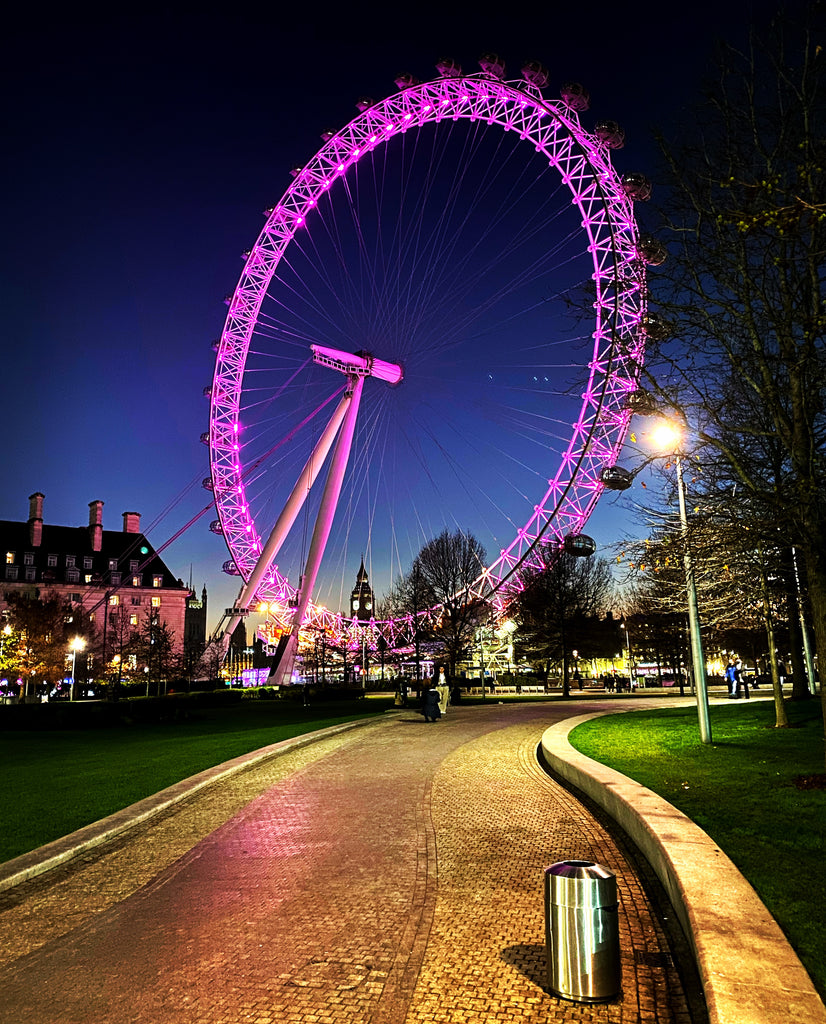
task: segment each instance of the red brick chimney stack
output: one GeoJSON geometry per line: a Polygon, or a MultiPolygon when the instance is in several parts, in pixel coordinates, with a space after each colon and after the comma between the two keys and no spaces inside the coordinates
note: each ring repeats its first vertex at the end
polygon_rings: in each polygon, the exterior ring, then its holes
{"type": "Polygon", "coordinates": [[[30,541],[32,547],[39,547],[42,540],[42,534],[43,520],[42,516],[44,495],[40,492],[36,492],[29,497],[29,503],[30,503],[28,523],[29,527],[30,541]]]}
{"type": "Polygon", "coordinates": [[[123,512],[123,532],[127,533],[140,534],[140,513],[134,512],[123,512]]]}
{"type": "Polygon", "coordinates": [[[97,552],[101,551],[102,545],[102,510],[104,502],[100,500],[96,500],[89,503],[89,529],[92,547],[93,551],[97,552]]]}

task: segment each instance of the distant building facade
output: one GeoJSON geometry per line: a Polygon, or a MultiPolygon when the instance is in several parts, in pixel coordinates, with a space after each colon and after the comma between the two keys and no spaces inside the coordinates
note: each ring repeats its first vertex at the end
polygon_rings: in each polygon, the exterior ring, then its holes
{"type": "Polygon", "coordinates": [[[206,643],[207,613],[208,598],[205,584],[202,589],[201,600],[196,599],[194,591],[190,589],[190,596],[187,602],[185,617],[184,636],[184,646],[190,650],[203,649],[206,643]]]}
{"type": "MultiPolygon", "coordinates": [[[[0,521],[0,550],[4,563],[0,569],[0,613],[6,608],[9,594],[20,593],[36,599],[54,595],[70,602],[104,640],[115,619],[125,619],[136,633],[149,617],[166,624],[172,634],[174,653],[182,654],[187,629],[187,608],[194,598],[192,591],[181,580],[176,578],[140,530],[140,513],[124,512],[122,531],[103,529],[103,500],[90,501],[88,526],[77,527],[50,525],[43,520],[44,494],[37,492],[29,497],[29,519],[23,522],[0,521]]],[[[197,628],[193,621],[189,626],[190,630],[197,628]]]]}

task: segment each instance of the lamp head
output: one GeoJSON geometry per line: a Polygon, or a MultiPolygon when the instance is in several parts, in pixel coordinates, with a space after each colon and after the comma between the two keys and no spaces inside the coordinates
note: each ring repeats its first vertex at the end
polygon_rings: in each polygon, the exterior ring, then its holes
{"type": "Polygon", "coordinates": [[[651,432],[651,438],[657,448],[667,452],[675,452],[683,438],[681,429],[673,421],[665,419],[661,419],[651,432]]]}

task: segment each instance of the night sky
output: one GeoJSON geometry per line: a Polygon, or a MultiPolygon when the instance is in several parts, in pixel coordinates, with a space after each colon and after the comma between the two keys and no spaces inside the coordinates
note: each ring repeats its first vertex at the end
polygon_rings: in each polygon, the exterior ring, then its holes
{"type": "MultiPolygon", "coordinates": [[[[307,161],[321,144],[320,131],[353,118],[357,97],[390,95],[399,70],[430,79],[436,59],[452,55],[472,72],[481,51],[497,51],[516,75],[523,59],[539,59],[550,69],[552,83],[580,80],[591,90],[591,116],[615,118],[627,129],[626,147],[613,158],[619,171],[642,170],[657,181],[652,126],[672,132],[701,85],[715,36],[740,39],[748,22],[773,12],[773,3],[736,0],[726,4],[546,4],[514,16],[485,15],[486,7],[351,7],[275,16],[276,7],[227,6],[225,12],[92,12],[72,7],[48,16],[39,9],[5,26],[3,63],[6,80],[3,305],[4,361],[3,474],[0,519],[26,519],[30,493],[42,490],[46,523],[85,525],[91,500],[104,500],[104,528],[120,529],[122,511],[142,512],[142,527],[158,548],[210,501],[200,482],[208,473],[207,450],[198,438],[208,425],[208,404],[202,393],[213,373],[212,339],[219,337],[226,311],[222,299],[235,288],[244,252],[262,228],[261,210],[275,203],[289,183],[289,168],[307,161]]],[[[209,511],[163,554],[173,572],[210,592],[211,622],[234,597],[239,583],[220,572],[227,548],[208,529],[209,511]]],[[[624,510],[633,499],[607,495],[587,529],[603,546],[636,529],[624,510]]],[[[656,210],[646,209],[640,219],[654,223],[656,210]]]]}

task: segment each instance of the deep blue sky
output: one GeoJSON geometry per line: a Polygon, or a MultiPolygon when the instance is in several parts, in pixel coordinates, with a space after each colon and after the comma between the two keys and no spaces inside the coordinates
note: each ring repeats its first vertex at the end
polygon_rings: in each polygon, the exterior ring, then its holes
{"type": "MultiPolygon", "coordinates": [[[[104,500],[104,527],[119,530],[123,510],[140,511],[144,528],[165,515],[149,536],[158,547],[209,501],[199,482],[208,473],[207,454],[198,437],[207,426],[207,402],[201,395],[213,372],[210,342],[220,334],[225,312],[222,298],[234,288],[241,265],[239,254],[253,243],[262,225],[261,210],[276,201],[289,181],[288,168],[306,161],[320,145],[319,131],[352,118],[357,96],[391,94],[394,75],[403,69],[428,79],[439,56],[454,56],[471,71],[480,52],[494,49],[516,69],[523,58],[538,58],[550,68],[552,81],[581,80],[591,89],[593,115],[614,118],[625,126],[629,141],[614,162],[622,171],[641,169],[656,178],[651,126],[671,131],[700,86],[715,36],[740,37],[754,14],[761,20],[775,5],[757,0],[672,6],[639,0],[634,4],[550,4],[490,15],[475,5],[437,8],[360,5],[275,17],[276,4],[259,9],[228,5],[222,13],[140,10],[132,14],[68,8],[55,14],[20,15],[7,27],[3,58],[7,114],[3,198],[4,466],[0,518],[25,519],[30,492],[44,492],[46,522],[85,525],[89,500],[104,500]]],[[[238,584],[220,572],[227,550],[207,529],[209,513],[164,554],[174,573],[209,588],[212,613],[231,602],[238,584]]],[[[588,531],[606,545],[631,529],[615,498],[599,508],[588,531]]]]}

